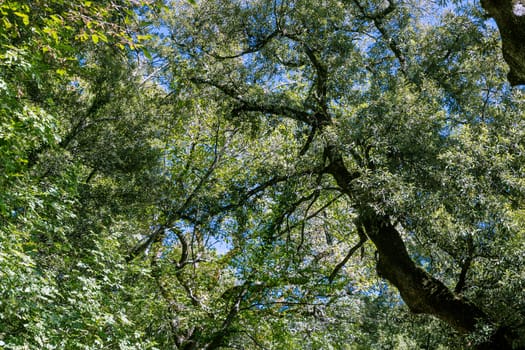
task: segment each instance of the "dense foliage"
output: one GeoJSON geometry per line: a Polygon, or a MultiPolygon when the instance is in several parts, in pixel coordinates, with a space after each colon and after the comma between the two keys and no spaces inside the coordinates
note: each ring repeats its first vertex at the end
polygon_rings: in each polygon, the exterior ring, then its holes
{"type": "Polygon", "coordinates": [[[496,29],[477,4],[362,0],[310,2],[305,0],[95,1],[40,0],[0,2],[0,349],[421,349],[525,348],[525,178],[525,127],[523,90],[509,87],[496,29]]]}

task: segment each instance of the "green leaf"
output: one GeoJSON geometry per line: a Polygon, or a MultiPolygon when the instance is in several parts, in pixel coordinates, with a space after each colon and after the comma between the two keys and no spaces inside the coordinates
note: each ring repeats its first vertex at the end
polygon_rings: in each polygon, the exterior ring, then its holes
{"type": "Polygon", "coordinates": [[[148,51],[150,50],[148,50],[144,48],[145,49],[142,49],[144,55],[147,59],[151,60],[152,58],[152,56],[150,52],[148,51]]]}

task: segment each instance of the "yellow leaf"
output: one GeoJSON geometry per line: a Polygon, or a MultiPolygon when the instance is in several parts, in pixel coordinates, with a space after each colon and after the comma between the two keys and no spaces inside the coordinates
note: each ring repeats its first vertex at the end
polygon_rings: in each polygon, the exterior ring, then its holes
{"type": "Polygon", "coordinates": [[[24,25],[28,25],[29,23],[29,16],[27,14],[20,12],[16,11],[18,12],[14,12],[14,14],[21,18],[24,24],[24,25]]]}
{"type": "Polygon", "coordinates": [[[93,34],[92,33],[91,38],[93,42],[93,43],[97,44],[99,41],[99,36],[97,34],[93,34]]]}
{"type": "Polygon", "coordinates": [[[137,40],[139,41],[143,41],[151,39],[153,37],[150,35],[137,35],[137,40]]]}
{"type": "Polygon", "coordinates": [[[104,33],[98,32],[96,33],[98,34],[96,34],[100,40],[101,40],[107,43],[108,42],[108,38],[107,37],[104,33]]]}
{"type": "Polygon", "coordinates": [[[43,32],[48,34],[54,39],[57,44],[59,40],[59,39],[57,31],[51,28],[45,28],[44,27],[43,32]]]}
{"type": "Polygon", "coordinates": [[[85,41],[89,39],[89,37],[87,33],[83,32],[83,33],[76,35],[76,39],[79,39],[81,41],[85,41]]]}
{"type": "Polygon", "coordinates": [[[7,18],[2,18],[4,25],[4,26],[6,29],[10,29],[12,26],[12,25],[7,18]]]}
{"type": "Polygon", "coordinates": [[[62,18],[58,16],[53,14],[53,15],[50,16],[55,23],[59,24],[63,23],[63,22],[62,18]]]}

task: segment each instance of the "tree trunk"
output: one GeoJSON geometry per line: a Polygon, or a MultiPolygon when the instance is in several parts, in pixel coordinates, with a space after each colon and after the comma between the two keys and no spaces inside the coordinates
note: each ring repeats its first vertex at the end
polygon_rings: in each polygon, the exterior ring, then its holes
{"type": "Polygon", "coordinates": [[[474,331],[478,320],[482,320],[487,317],[480,309],[466,300],[456,295],[441,282],[416,265],[410,257],[399,233],[387,217],[377,215],[369,208],[366,212],[362,210],[359,217],[359,222],[365,229],[367,235],[376,247],[378,252],[377,271],[380,276],[386,279],[399,289],[401,296],[412,312],[432,314],[442,319],[462,332],[469,332],[474,331]]]}
{"type": "MultiPolygon", "coordinates": [[[[333,176],[337,183],[349,197],[360,204],[358,222],[365,230],[367,235],[378,251],[377,272],[381,277],[386,279],[399,290],[401,297],[412,312],[429,314],[438,317],[449,324],[462,333],[468,333],[474,331],[478,325],[494,324],[482,310],[468,300],[456,294],[448,288],[444,284],[416,265],[409,255],[400,233],[391,222],[389,217],[377,214],[370,206],[359,202],[352,187],[352,180],[356,179],[357,175],[349,172],[345,166],[341,155],[333,148],[328,147],[326,151],[330,163],[326,171],[333,176]]],[[[513,336],[511,331],[502,327],[497,329],[491,339],[487,342],[478,346],[479,349],[512,349],[513,336]]]]}
{"type": "MultiPolygon", "coordinates": [[[[377,271],[380,276],[386,279],[398,289],[402,298],[412,312],[429,314],[437,317],[451,325],[460,332],[465,333],[473,332],[480,325],[493,323],[481,309],[466,299],[456,294],[448,288],[444,284],[416,265],[409,255],[399,232],[392,224],[388,217],[378,215],[370,208],[369,208],[361,211],[358,222],[365,228],[366,233],[377,249],[378,253],[377,271]]],[[[505,327],[499,327],[489,341],[479,345],[477,349],[512,349],[513,333],[505,327]]]]}
{"type": "Polygon", "coordinates": [[[502,49],[504,58],[510,68],[508,75],[508,79],[511,85],[520,85],[525,84],[525,0],[481,0],[481,4],[490,16],[494,18],[499,29],[502,41],[502,49]]]}

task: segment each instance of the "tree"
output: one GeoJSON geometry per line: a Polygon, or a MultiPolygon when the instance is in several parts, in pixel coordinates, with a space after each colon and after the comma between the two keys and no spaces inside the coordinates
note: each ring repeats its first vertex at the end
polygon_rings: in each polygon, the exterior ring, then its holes
{"type": "Polygon", "coordinates": [[[495,19],[501,35],[503,55],[505,60],[510,67],[510,71],[508,75],[509,82],[513,85],[521,85],[525,84],[525,68],[523,63],[525,56],[525,51],[522,44],[525,39],[525,4],[521,1],[495,1],[485,0],[480,2],[491,17],[495,19]]]}
{"type": "MultiPolygon", "coordinates": [[[[310,281],[323,274],[327,286],[351,258],[350,253],[339,263],[318,257],[321,234],[328,246],[337,240],[353,253],[368,240],[376,251],[376,272],[398,290],[404,302],[411,311],[435,316],[462,333],[476,333],[478,347],[503,348],[523,345],[522,313],[502,309],[507,287],[516,292],[515,286],[505,285],[501,290],[492,283],[490,293],[481,292],[477,287],[501,278],[500,272],[489,268],[489,260],[500,255],[504,238],[514,243],[504,244],[512,274],[519,273],[520,232],[514,219],[521,206],[514,201],[520,190],[513,186],[520,170],[519,153],[510,152],[511,125],[521,124],[521,94],[505,86],[498,61],[496,33],[481,20],[480,8],[464,6],[457,15],[445,13],[430,26],[427,13],[437,10],[430,5],[388,2],[328,1],[318,4],[299,1],[256,1],[248,3],[215,1],[195,4],[173,3],[178,16],[166,12],[161,25],[169,32],[164,43],[179,75],[172,88],[182,97],[220,105],[219,115],[252,131],[260,141],[258,152],[266,157],[264,166],[258,166],[238,185],[225,189],[223,209],[237,210],[220,218],[236,222],[233,246],[249,256],[235,269],[251,271],[295,290],[301,298],[323,283],[301,289],[300,279],[292,282],[288,276],[298,274],[310,281]],[[322,227],[323,215],[345,223],[333,231],[322,227]],[[306,268],[290,268],[316,259],[324,263],[306,268]],[[277,141],[273,130],[283,130],[277,141]],[[498,169],[507,169],[504,176],[498,169]]],[[[238,278],[250,282],[251,275],[243,271],[238,278]]],[[[219,214],[209,210],[209,219],[219,214]]],[[[521,141],[512,145],[521,150],[521,141]]]]}
{"type": "Polygon", "coordinates": [[[267,349],[494,348],[525,347],[523,277],[524,221],[523,172],[524,156],[523,93],[506,85],[496,30],[485,22],[482,10],[471,4],[455,5],[453,14],[432,3],[377,1],[183,1],[161,2],[109,1],[72,3],[52,0],[1,3],[0,70],[0,189],[0,347],[80,349],[188,349],[253,348],[267,349]]]}
{"type": "Polygon", "coordinates": [[[139,53],[131,51],[131,46],[139,46],[125,31],[134,25],[136,7],[126,2],[82,2],[78,4],[59,1],[11,1],[0,4],[1,19],[0,40],[0,164],[1,171],[0,218],[0,314],[0,347],[8,349],[92,348],[109,347],[148,348],[152,346],[126,317],[125,287],[127,270],[120,247],[127,247],[115,222],[133,217],[135,229],[140,229],[140,215],[147,215],[148,198],[139,196],[145,189],[149,174],[160,156],[151,127],[152,119],[142,98],[156,94],[154,88],[142,89],[134,58],[139,53]]]}

